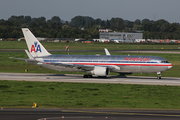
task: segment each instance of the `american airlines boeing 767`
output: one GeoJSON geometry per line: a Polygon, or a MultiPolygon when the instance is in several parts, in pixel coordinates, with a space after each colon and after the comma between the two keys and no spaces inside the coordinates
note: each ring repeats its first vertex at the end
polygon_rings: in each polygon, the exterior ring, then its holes
{"type": "Polygon", "coordinates": [[[60,71],[85,71],[85,75],[84,76],[85,78],[90,77],[92,77],[92,75],[101,76],[108,76],[110,72],[115,72],[121,74],[142,73],[157,73],[158,77],[158,79],[161,79],[161,73],[171,68],[172,68],[172,64],[170,63],[164,58],[156,56],[143,56],[115,55],[110,55],[110,54],[107,49],[105,49],[106,55],[54,55],[50,54],[36,38],[28,28],[22,28],[23,33],[29,50],[25,50],[26,54],[28,55],[29,59],[25,59],[26,62],[37,65],[41,66],[60,71]]]}

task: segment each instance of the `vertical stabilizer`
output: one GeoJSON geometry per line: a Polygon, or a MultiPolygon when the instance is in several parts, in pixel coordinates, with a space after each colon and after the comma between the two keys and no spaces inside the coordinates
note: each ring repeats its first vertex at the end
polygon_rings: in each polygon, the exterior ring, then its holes
{"type": "Polygon", "coordinates": [[[42,45],[32,33],[28,28],[22,28],[23,33],[25,38],[25,40],[27,44],[29,52],[30,53],[32,57],[38,57],[51,55],[42,45]]]}

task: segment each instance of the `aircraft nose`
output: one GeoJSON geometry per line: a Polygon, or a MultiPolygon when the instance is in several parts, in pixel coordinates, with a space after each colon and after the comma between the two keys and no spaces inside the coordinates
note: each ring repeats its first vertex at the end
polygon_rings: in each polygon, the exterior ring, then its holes
{"type": "Polygon", "coordinates": [[[172,64],[171,66],[168,66],[168,69],[171,69],[172,68],[172,64]]]}

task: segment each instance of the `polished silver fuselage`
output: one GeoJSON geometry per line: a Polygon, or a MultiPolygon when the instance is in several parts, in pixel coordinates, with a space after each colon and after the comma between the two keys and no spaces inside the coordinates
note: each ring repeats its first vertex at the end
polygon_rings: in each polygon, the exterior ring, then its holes
{"type": "Polygon", "coordinates": [[[107,56],[107,55],[63,55],[50,55],[48,56],[40,57],[36,57],[34,58],[38,61],[37,64],[38,65],[52,69],[62,71],[82,71],[80,70],[79,70],[75,67],[69,67],[59,66],[49,65],[52,63],[74,64],[76,65],[95,66],[109,67],[114,66],[120,68],[118,69],[111,70],[111,72],[126,73],[152,73],[165,71],[171,68],[172,66],[172,64],[170,63],[165,59],[161,57],[155,56],[138,56],[116,55],[107,56]]]}

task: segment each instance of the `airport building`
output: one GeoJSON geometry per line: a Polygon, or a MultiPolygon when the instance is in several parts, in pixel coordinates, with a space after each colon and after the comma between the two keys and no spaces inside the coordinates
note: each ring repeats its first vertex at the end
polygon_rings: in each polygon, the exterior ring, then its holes
{"type": "Polygon", "coordinates": [[[99,36],[100,34],[100,37],[98,38],[102,39],[106,39],[111,41],[116,40],[120,41],[121,42],[135,42],[136,39],[143,39],[143,33],[131,33],[117,32],[100,32],[99,36]]]}

